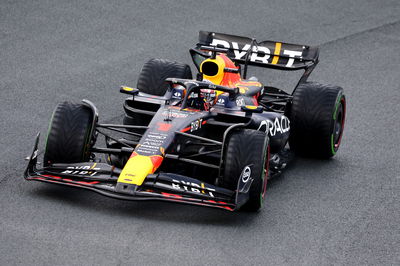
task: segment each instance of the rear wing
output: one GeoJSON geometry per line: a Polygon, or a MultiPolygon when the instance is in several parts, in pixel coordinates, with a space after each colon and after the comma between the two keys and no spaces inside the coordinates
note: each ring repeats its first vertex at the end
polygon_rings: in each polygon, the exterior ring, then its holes
{"type": "Polygon", "coordinates": [[[253,65],[284,70],[290,70],[307,69],[317,64],[318,63],[319,49],[318,47],[285,43],[281,42],[267,41],[258,42],[254,39],[238,36],[212,32],[200,31],[199,34],[199,42],[196,46],[196,49],[201,50],[207,50],[212,51],[216,48],[222,48],[218,51],[224,51],[230,59],[239,64],[253,65]]]}

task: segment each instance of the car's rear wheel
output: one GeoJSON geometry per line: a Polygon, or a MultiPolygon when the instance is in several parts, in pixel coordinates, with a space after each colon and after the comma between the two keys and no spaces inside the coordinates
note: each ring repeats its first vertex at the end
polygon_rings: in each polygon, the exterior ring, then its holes
{"type": "MultiPolygon", "coordinates": [[[[171,61],[163,59],[151,59],[145,63],[140,73],[138,78],[137,87],[140,91],[145,93],[154,95],[161,96],[165,94],[167,90],[169,85],[164,82],[166,78],[192,79],[192,74],[189,65],[171,61]]],[[[123,124],[128,125],[136,125],[145,126],[150,122],[149,116],[143,114],[133,113],[126,114],[123,120],[123,124]]],[[[143,130],[137,129],[131,129],[128,131],[139,133],[143,133],[143,130]]],[[[136,137],[132,137],[132,139],[139,139],[136,137]]]]}
{"type": "Polygon", "coordinates": [[[54,110],[48,131],[44,156],[44,166],[45,166],[55,163],[71,163],[88,161],[90,157],[89,147],[94,144],[93,141],[92,131],[93,114],[90,108],[82,103],[74,103],[66,101],[57,105],[56,109],[54,110]]]}
{"type": "Polygon", "coordinates": [[[306,82],[298,86],[293,95],[293,101],[291,106],[289,115],[291,124],[291,128],[289,140],[290,148],[296,152],[297,154],[325,159],[329,158],[335,155],[338,150],[340,145],[344,127],[346,112],[346,99],[341,87],[329,85],[324,85],[313,82],[306,82]]]}
{"type": "Polygon", "coordinates": [[[269,139],[267,134],[260,131],[248,129],[244,129],[233,132],[228,138],[224,158],[224,172],[222,177],[219,181],[219,186],[232,190],[236,190],[237,188],[239,179],[243,171],[250,171],[250,176],[254,179],[249,192],[249,200],[246,204],[242,206],[241,210],[256,211],[262,207],[265,195],[268,176],[270,150],[269,149],[269,139]]]}
{"type": "Polygon", "coordinates": [[[145,63],[138,78],[137,87],[140,91],[149,94],[161,96],[165,94],[167,90],[169,85],[164,82],[166,78],[171,78],[192,79],[192,74],[189,65],[171,61],[163,59],[151,59],[145,63]]]}

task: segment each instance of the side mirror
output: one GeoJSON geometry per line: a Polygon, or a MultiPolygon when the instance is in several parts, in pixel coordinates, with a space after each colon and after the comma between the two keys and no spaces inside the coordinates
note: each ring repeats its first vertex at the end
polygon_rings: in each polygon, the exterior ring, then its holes
{"type": "Polygon", "coordinates": [[[120,91],[121,93],[128,94],[134,96],[138,94],[139,93],[139,89],[135,88],[131,88],[126,86],[121,86],[120,91]]]}
{"type": "Polygon", "coordinates": [[[261,113],[263,112],[263,107],[261,106],[243,105],[245,106],[241,106],[242,111],[248,112],[261,113]]]}

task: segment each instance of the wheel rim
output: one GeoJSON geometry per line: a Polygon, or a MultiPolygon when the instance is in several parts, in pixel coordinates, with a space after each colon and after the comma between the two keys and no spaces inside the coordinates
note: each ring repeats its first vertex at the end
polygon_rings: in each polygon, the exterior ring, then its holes
{"type": "Polygon", "coordinates": [[[332,151],[334,155],[338,149],[339,148],[343,132],[345,119],[346,105],[345,99],[342,95],[342,97],[336,109],[335,114],[336,114],[334,118],[334,125],[333,132],[331,137],[332,151]]]}
{"type": "Polygon", "coordinates": [[[266,190],[268,179],[269,164],[270,156],[270,146],[268,145],[265,156],[264,157],[264,165],[262,173],[263,177],[263,185],[261,193],[261,200],[263,200],[265,198],[266,190]]]}

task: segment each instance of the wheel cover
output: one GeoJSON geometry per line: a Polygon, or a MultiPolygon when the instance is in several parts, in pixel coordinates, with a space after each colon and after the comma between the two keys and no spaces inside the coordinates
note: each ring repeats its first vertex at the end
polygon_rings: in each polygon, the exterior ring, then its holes
{"type": "Polygon", "coordinates": [[[263,184],[262,197],[264,198],[266,191],[267,184],[268,178],[269,167],[270,153],[270,146],[268,145],[267,149],[267,153],[265,157],[265,161],[263,171],[263,175],[264,179],[263,184]]]}
{"type": "Polygon", "coordinates": [[[263,206],[263,202],[266,194],[266,191],[268,179],[269,166],[270,154],[270,148],[269,144],[268,144],[264,157],[264,162],[262,171],[261,175],[262,175],[263,184],[262,185],[262,189],[260,194],[260,198],[261,206],[263,206]]]}
{"type": "Polygon", "coordinates": [[[339,101],[337,107],[336,105],[334,120],[334,126],[331,138],[332,153],[335,154],[339,147],[343,133],[344,125],[345,122],[346,106],[345,98],[342,96],[339,101]]]}

